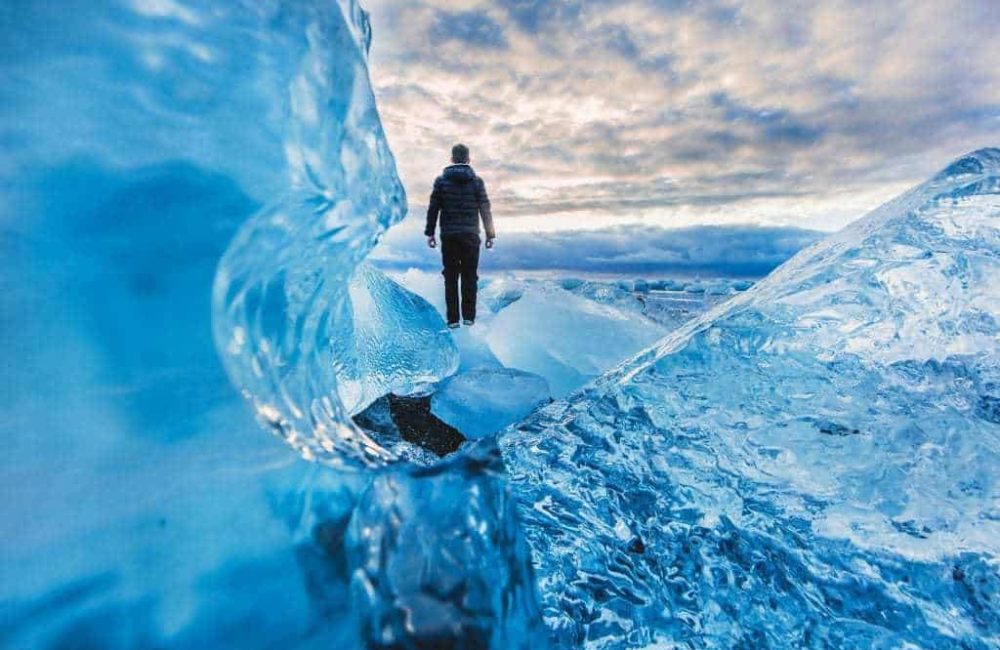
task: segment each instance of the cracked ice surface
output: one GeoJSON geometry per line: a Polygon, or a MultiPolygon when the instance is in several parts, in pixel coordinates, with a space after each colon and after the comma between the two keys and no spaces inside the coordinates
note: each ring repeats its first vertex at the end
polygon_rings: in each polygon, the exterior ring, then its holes
{"type": "Polygon", "coordinates": [[[552,404],[502,434],[501,445],[536,563],[546,619],[563,645],[611,648],[660,643],[710,647],[994,647],[1000,637],[997,566],[1000,447],[998,328],[1000,309],[1000,149],[985,149],[958,160],[937,176],[793,258],[756,287],[695,320],[566,402],[552,404]]]}

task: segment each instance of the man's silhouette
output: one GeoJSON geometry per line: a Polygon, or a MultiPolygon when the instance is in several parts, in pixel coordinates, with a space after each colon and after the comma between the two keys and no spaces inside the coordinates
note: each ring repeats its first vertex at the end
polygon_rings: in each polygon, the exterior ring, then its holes
{"type": "Polygon", "coordinates": [[[436,247],[435,231],[439,216],[448,327],[456,329],[459,325],[459,280],[461,280],[461,317],[467,326],[475,322],[480,238],[480,218],[486,233],[486,248],[491,249],[496,236],[493,224],[489,200],[483,180],[476,175],[469,163],[469,148],[462,144],[457,144],[452,148],[451,163],[435,181],[429,203],[425,232],[430,248],[436,247]]]}

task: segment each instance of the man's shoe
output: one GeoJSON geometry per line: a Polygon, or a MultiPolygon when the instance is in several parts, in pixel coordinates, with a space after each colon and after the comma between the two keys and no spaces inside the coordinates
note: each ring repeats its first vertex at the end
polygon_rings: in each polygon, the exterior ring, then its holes
{"type": "Polygon", "coordinates": [[[462,321],[465,326],[470,326],[474,325],[475,320],[470,319],[466,319],[462,321]]]}
{"type": "Polygon", "coordinates": [[[456,329],[460,327],[460,325],[457,321],[452,323],[448,323],[447,325],[449,329],[456,329]]]}

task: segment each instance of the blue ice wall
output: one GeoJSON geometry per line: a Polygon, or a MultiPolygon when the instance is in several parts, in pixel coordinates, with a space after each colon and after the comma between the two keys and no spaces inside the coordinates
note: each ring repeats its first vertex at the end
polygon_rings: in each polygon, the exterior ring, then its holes
{"type": "Polygon", "coordinates": [[[547,622],[561,646],[745,648],[996,648],[1000,639],[999,518],[1000,404],[1000,149],[988,148],[965,155],[925,182],[794,257],[751,289],[699,317],[565,401],[551,404],[500,435],[503,454],[535,563],[547,622]]]}
{"type": "MultiPolygon", "coordinates": [[[[345,532],[371,476],[308,463],[256,424],[240,393],[256,399],[257,415],[273,426],[272,410],[305,426],[278,428],[288,442],[333,464],[362,466],[365,456],[317,445],[328,430],[361,440],[347,416],[383,390],[407,392],[452,371],[458,362],[439,316],[425,303],[375,271],[354,269],[385,228],[403,216],[404,196],[375,111],[365,63],[369,34],[367,18],[355,2],[103,0],[5,3],[0,8],[0,139],[0,338],[3,348],[0,484],[2,493],[0,644],[6,647],[356,647],[363,627],[349,597],[352,572],[344,546],[345,532]],[[244,326],[243,348],[232,349],[237,326],[244,326]],[[220,319],[211,322],[213,281],[220,319]],[[389,347],[402,326],[413,336],[389,347]],[[283,355],[303,349],[301,365],[283,355]],[[387,371],[368,381],[372,366],[387,371]]],[[[468,611],[445,593],[430,600],[478,622],[478,633],[519,643],[497,625],[499,600],[468,611]]],[[[512,516],[490,497],[500,487],[494,473],[476,473],[479,521],[510,522],[512,516]]],[[[531,583],[518,573],[528,565],[522,552],[509,575],[522,592],[531,583]]],[[[418,489],[421,479],[401,470],[395,480],[418,489]]],[[[486,566],[477,574],[486,581],[496,567],[486,566]]],[[[512,620],[526,611],[503,606],[512,620]]],[[[370,440],[376,455],[393,455],[370,440]]]]}

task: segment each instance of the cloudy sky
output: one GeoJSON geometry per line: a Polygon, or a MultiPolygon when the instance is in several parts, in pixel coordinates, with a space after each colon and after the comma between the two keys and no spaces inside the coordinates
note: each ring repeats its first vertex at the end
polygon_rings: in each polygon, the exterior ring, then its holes
{"type": "Polygon", "coordinates": [[[410,198],[412,222],[424,211],[431,182],[445,163],[451,143],[463,141],[472,147],[473,163],[490,188],[500,233],[619,228],[635,225],[669,228],[710,224],[754,224],[834,230],[928,176],[962,153],[1000,141],[1000,0],[759,1],[603,0],[366,0],[373,24],[372,74],[385,126],[410,198]]]}

